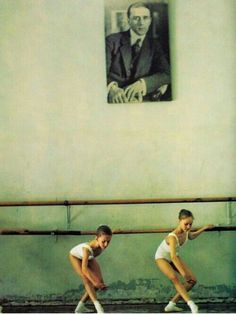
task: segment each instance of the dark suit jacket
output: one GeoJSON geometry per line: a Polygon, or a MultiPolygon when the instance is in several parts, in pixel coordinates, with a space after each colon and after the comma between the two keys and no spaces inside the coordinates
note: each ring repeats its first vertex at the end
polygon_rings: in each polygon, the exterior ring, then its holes
{"type": "Polygon", "coordinates": [[[147,34],[143,42],[138,61],[136,65],[135,73],[131,76],[131,67],[132,59],[131,54],[130,31],[126,31],[109,35],[106,39],[106,55],[107,77],[107,83],[114,81],[118,82],[119,87],[124,87],[136,81],[141,78],[145,80],[147,88],[147,94],[148,94],[156,90],[161,86],[165,84],[170,84],[170,68],[162,49],[157,40],[152,38],[147,34]]]}

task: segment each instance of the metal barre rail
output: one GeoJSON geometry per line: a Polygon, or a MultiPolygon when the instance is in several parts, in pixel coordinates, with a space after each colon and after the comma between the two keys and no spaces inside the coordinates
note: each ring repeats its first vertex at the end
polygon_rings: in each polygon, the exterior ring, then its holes
{"type": "Polygon", "coordinates": [[[96,200],[74,200],[68,201],[70,200],[58,201],[29,201],[3,202],[5,201],[0,202],[0,207],[15,207],[38,206],[71,206],[75,205],[79,206],[96,205],[108,205],[143,204],[153,204],[176,203],[189,203],[212,202],[236,202],[236,196],[232,197],[208,197],[186,198],[168,198],[134,199],[126,199],[96,200]]]}
{"type": "MultiPolygon", "coordinates": [[[[69,230],[39,230],[17,229],[7,229],[3,228],[5,229],[0,229],[0,235],[82,235],[95,235],[97,231],[91,231],[69,230]]],[[[168,233],[172,231],[173,229],[169,228],[166,228],[162,229],[130,229],[124,230],[118,229],[114,229],[113,232],[114,236],[116,233],[117,235],[122,234],[138,234],[159,233],[168,233]]],[[[217,226],[212,229],[207,230],[204,232],[229,231],[234,231],[236,230],[236,226],[217,226]]],[[[197,229],[193,229],[193,231],[195,230],[197,229]]]]}

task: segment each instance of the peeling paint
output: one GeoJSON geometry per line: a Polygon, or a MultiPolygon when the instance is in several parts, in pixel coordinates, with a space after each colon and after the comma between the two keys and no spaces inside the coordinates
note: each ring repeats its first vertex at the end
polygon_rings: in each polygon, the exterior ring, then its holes
{"type": "MultiPolygon", "coordinates": [[[[110,285],[108,290],[104,292],[99,292],[99,298],[103,300],[103,302],[117,303],[125,303],[129,302],[130,304],[135,303],[143,304],[156,302],[157,303],[162,303],[169,299],[175,293],[174,289],[171,285],[167,286],[163,286],[158,279],[139,279],[133,280],[127,283],[120,281],[115,282],[110,285]]],[[[47,303],[50,304],[69,304],[77,302],[84,290],[83,286],[81,285],[76,289],[69,290],[61,295],[57,294],[41,295],[33,295],[29,297],[13,295],[5,296],[1,303],[34,304],[32,303],[43,304],[47,303]]],[[[217,303],[222,302],[227,302],[236,303],[236,286],[229,286],[223,285],[211,286],[197,285],[191,292],[191,294],[196,301],[217,303]]]]}

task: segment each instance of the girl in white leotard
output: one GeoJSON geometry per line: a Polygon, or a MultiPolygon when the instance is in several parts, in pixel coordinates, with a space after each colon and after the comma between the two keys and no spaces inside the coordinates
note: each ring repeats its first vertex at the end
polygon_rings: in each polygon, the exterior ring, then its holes
{"type": "Polygon", "coordinates": [[[201,234],[204,230],[210,229],[214,227],[213,225],[207,225],[201,228],[196,231],[190,231],[192,226],[194,217],[192,213],[186,209],[182,209],[179,213],[179,223],[177,227],[173,232],[169,233],[167,237],[161,243],[156,252],[155,257],[156,263],[159,268],[173,283],[177,292],[177,293],[171,300],[165,308],[165,312],[179,312],[183,310],[175,305],[181,298],[188,304],[190,308],[192,313],[198,313],[198,308],[196,304],[191,300],[187,291],[193,288],[196,283],[196,278],[192,272],[189,268],[179,256],[179,250],[188,240],[188,239],[192,240],[201,234]],[[177,272],[185,279],[185,284],[182,284],[178,277],[177,272]]]}
{"type": "Polygon", "coordinates": [[[97,313],[105,313],[100,303],[97,299],[95,290],[99,289],[103,290],[107,288],[106,284],[104,283],[99,265],[96,260],[96,257],[101,254],[103,250],[107,248],[111,240],[112,236],[112,231],[107,225],[103,225],[97,228],[95,239],[87,243],[82,243],[78,245],[71,249],[69,257],[72,265],[77,274],[81,277],[85,288],[85,293],[82,297],[75,310],[75,313],[81,313],[84,309],[84,303],[90,298],[94,305],[96,309],[97,313]]]}
{"type": "MultiPolygon", "coordinates": [[[[170,245],[168,244],[166,239],[172,236],[173,237],[176,239],[176,254],[178,257],[179,253],[179,250],[180,246],[179,239],[177,235],[173,232],[172,232],[168,234],[167,238],[164,239],[158,248],[155,255],[155,260],[162,258],[166,259],[167,261],[171,262],[171,256],[170,245]]],[[[186,232],[186,236],[184,241],[181,245],[182,247],[188,240],[188,232],[186,232]]]]}

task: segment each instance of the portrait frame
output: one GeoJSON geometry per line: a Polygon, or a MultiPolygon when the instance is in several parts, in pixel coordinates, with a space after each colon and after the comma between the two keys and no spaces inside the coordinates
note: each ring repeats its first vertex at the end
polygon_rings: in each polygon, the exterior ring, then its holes
{"type": "MultiPolygon", "coordinates": [[[[165,0],[155,0],[149,1],[141,1],[150,9],[152,20],[147,34],[152,36],[152,39],[159,43],[164,57],[169,65],[169,75],[170,79],[168,83],[161,85],[151,97],[142,99],[142,102],[146,102],[172,101],[172,89],[171,72],[170,47],[169,24],[169,1],[165,0]]],[[[130,27],[127,14],[127,8],[131,5],[138,2],[127,0],[114,2],[113,0],[105,0],[104,3],[105,16],[104,21],[105,34],[106,40],[110,35],[129,31],[130,27]]],[[[158,67],[153,63],[146,66],[152,68],[143,75],[143,76],[147,77],[155,73],[154,67],[158,67]]],[[[109,70],[107,64],[110,62],[106,62],[106,69],[108,77],[109,70]]],[[[109,88],[110,80],[107,79],[108,94],[109,92],[109,88]]],[[[109,57],[106,48],[106,61],[109,57]]],[[[130,57],[125,57],[124,64],[130,57]]],[[[142,79],[142,74],[136,78],[138,79],[142,79]]],[[[148,64],[148,59],[144,61],[148,64]]],[[[133,101],[137,103],[141,101],[133,101]]],[[[106,41],[106,46],[107,48],[107,39],[106,41]]],[[[110,102],[108,96],[108,103],[110,102]]],[[[149,85],[147,89],[149,90],[149,85]]],[[[156,70],[157,74],[158,70],[156,70]]]]}

